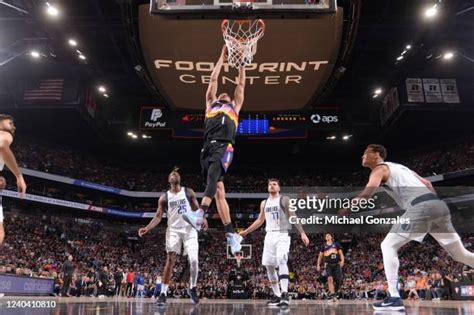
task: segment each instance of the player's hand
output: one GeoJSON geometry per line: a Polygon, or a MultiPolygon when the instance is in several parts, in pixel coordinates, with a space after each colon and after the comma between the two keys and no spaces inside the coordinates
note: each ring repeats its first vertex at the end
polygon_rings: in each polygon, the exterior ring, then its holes
{"type": "Polygon", "coordinates": [[[17,183],[18,191],[20,194],[20,198],[24,199],[26,191],[27,187],[24,179],[22,175],[20,175],[17,179],[17,183]]]}
{"type": "Polygon", "coordinates": [[[208,223],[207,219],[205,219],[203,220],[202,229],[205,231],[209,230],[208,229],[208,223]]]}
{"type": "Polygon", "coordinates": [[[342,268],[344,266],[344,262],[340,261],[342,262],[339,262],[340,267],[342,268]]]}
{"type": "Polygon", "coordinates": [[[245,236],[244,232],[246,231],[240,231],[238,234],[243,237],[245,237],[245,236]]]}
{"type": "Polygon", "coordinates": [[[149,231],[145,226],[144,228],[140,228],[138,232],[139,237],[141,237],[148,233],[149,231]]]}
{"type": "Polygon", "coordinates": [[[301,234],[301,239],[305,245],[306,246],[308,246],[310,242],[309,238],[307,237],[306,233],[302,233],[304,234],[301,234]]]}

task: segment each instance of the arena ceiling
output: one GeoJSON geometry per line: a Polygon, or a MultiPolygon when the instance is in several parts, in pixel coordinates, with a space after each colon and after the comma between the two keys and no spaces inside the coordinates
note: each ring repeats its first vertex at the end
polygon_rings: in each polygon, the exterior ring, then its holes
{"type": "MultiPolygon", "coordinates": [[[[56,2],[62,13],[57,20],[49,19],[44,13],[45,1],[35,0],[10,0],[5,2],[30,12],[26,14],[11,7],[0,5],[0,62],[9,61],[0,67],[0,83],[41,74],[60,74],[71,79],[80,79],[81,88],[95,88],[101,84],[106,85],[109,98],[98,97],[98,115],[91,125],[85,124],[61,109],[49,109],[50,113],[42,115],[46,127],[59,121],[73,133],[74,128],[87,128],[92,125],[96,135],[105,140],[114,141],[122,139],[124,130],[136,126],[140,106],[158,104],[171,107],[161,93],[155,88],[146,74],[142,53],[139,49],[138,6],[149,1],[125,0],[80,1],[66,0],[56,2]],[[33,60],[26,52],[33,48],[40,49],[43,55],[41,60],[33,60]],[[66,43],[69,38],[75,38],[79,45],[73,49],[66,43]],[[79,53],[87,57],[85,61],[78,58],[79,53]]],[[[415,70],[419,72],[442,67],[438,59],[443,50],[452,47],[463,52],[465,56],[474,56],[474,43],[472,36],[474,29],[474,1],[453,0],[441,2],[442,10],[437,22],[426,22],[422,16],[422,8],[438,1],[386,1],[369,0],[360,2],[360,16],[353,46],[349,45],[346,59],[340,64],[336,64],[331,75],[335,78],[328,83],[327,88],[310,107],[336,108],[345,116],[354,133],[363,132],[373,135],[378,129],[380,100],[371,98],[376,87],[388,87],[415,70]],[[413,45],[403,62],[397,62],[396,59],[408,44],[413,45]]],[[[455,72],[458,78],[472,82],[472,62],[460,57],[451,68],[437,69],[442,72],[455,72]]],[[[37,119],[38,111],[27,112],[16,109],[8,109],[27,122],[37,119]]],[[[339,6],[346,6],[360,1],[338,1],[339,6]]],[[[0,89],[0,96],[13,92],[0,89]]]]}

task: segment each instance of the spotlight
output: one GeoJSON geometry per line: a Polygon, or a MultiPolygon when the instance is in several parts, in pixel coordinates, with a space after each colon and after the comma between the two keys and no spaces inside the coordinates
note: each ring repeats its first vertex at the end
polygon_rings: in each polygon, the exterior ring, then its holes
{"type": "Polygon", "coordinates": [[[131,137],[133,134],[132,132],[127,132],[127,135],[131,137]]]}
{"type": "Polygon", "coordinates": [[[103,86],[99,86],[98,89],[99,92],[104,93],[106,92],[106,88],[103,86]]]}
{"type": "Polygon", "coordinates": [[[448,60],[452,59],[454,57],[454,53],[452,52],[446,52],[445,54],[444,52],[443,59],[448,60]]]}
{"type": "Polygon", "coordinates": [[[374,93],[373,98],[377,98],[378,96],[378,94],[375,94],[374,93]]]}
{"type": "Polygon", "coordinates": [[[30,54],[33,58],[37,58],[36,59],[40,57],[40,53],[37,51],[34,50],[30,52],[30,54]]]}
{"type": "Polygon", "coordinates": [[[148,138],[147,135],[143,134],[142,137],[143,139],[147,139],[148,138]]]}
{"type": "Polygon", "coordinates": [[[411,45],[407,45],[406,48],[406,50],[410,50],[411,49],[411,45]]]}
{"type": "Polygon", "coordinates": [[[375,95],[378,95],[382,93],[382,89],[381,88],[377,88],[374,92],[375,95]]]}
{"type": "Polygon", "coordinates": [[[400,56],[395,59],[398,61],[399,61],[403,59],[405,57],[402,56],[400,56]]]}
{"type": "Polygon", "coordinates": [[[48,2],[46,2],[47,8],[46,10],[47,14],[53,17],[57,17],[59,15],[59,11],[56,7],[52,5],[48,2]]]}
{"type": "Polygon", "coordinates": [[[73,39],[69,39],[68,42],[70,46],[75,47],[77,46],[77,41],[73,39]]]}
{"type": "Polygon", "coordinates": [[[403,50],[401,54],[402,57],[407,51],[408,50],[403,50]]]}
{"type": "Polygon", "coordinates": [[[435,5],[431,7],[426,9],[424,13],[425,17],[428,18],[432,18],[437,15],[438,11],[436,3],[435,5]]]}
{"type": "Polygon", "coordinates": [[[105,98],[109,98],[109,95],[105,93],[103,95],[105,98]]]}
{"type": "Polygon", "coordinates": [[[131,137],[134,139],[137,139],[138,137],[138,136],[134,134],[133,133],[131,137]]]}
{"type": "Polygon", "coordinates": [[[326,137],[327,140],[334,140],[337,138],[335,137],[337,136],[334,135],[326,137]]]}
{"type": "Polygon", "coordinates": [[[347,141],[353,136],[351,135],[345,135],[341,138],[345,141],[347,141]]]}
{"type": "Polygon", "coordinates": [[[85,56],[81,54],[78,56],[80,58],[78,59],[85,60],[87,59],[86,56],[85,56]]]}

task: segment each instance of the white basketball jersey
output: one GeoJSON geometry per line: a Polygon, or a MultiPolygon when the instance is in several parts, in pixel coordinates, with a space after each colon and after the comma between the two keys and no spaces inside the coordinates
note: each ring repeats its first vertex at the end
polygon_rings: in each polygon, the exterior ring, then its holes
{"type": "Polygon", "coordinates": [[[390,171],[389,179],[385,183],[386,192],[394,199],[399,206],[406,210],[410,208],[412,200],[424,194],[432,193],[415,174],[412,170],[407,167],[400,164],[389,162],[384,162],[380,164],[387,165],[390,171]]]}
{"type": "Polygon", "coordinates": [[[169,190],[166,192],[167,196],[167,223],[168,227],[173,228],[181,228],[191,226],[183,219],[182,215],[188,211],[191,211],[191,207],[189,202],[186,196],[186,191],[185,187],[181,187],[181,189],[177,194],[173,193],[169,190]]]}
{"type": "Polygon", "coordinates": [[[265,230],[268,232],[273,231],[278,231],[287,232],[290,228],[289,221],[287,216],[284,210],[281,206],[281,201],[282,195],[274,198],[270,197],[266,200],[264,207],[265,214],[266,226],[265,230]]]}

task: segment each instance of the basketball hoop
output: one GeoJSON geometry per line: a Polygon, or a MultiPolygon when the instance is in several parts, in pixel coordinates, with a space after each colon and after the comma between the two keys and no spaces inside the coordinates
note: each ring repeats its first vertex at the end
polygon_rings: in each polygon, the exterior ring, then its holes
{"type": "Polygon", "coordinates": [[[221,26],[223,37],[227,47],[228,53],[227,60],[230,66],[238,68],[247,66],[252,63],[253,57],[256,52],[257,44],[258,40],[264,35],[265,28],[265,24],[262,19],[252,20],[226,20],[228,19],[222,21],[221,26]]]}

